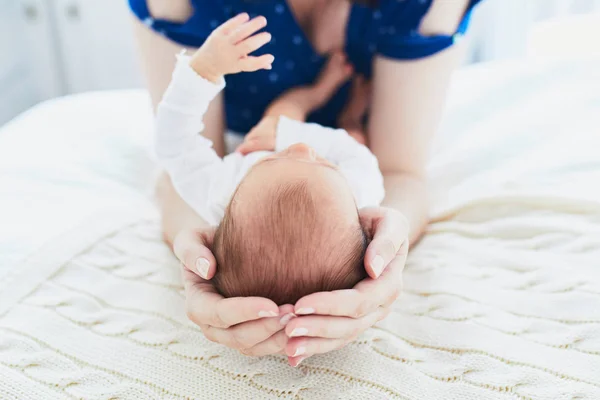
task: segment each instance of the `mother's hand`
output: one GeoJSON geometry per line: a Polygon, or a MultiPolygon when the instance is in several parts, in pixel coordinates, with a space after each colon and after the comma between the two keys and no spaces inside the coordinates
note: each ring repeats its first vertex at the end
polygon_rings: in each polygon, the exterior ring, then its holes
{"type": "Polygon", "coordinates": [[[324,353],[341,348],[353,340],[364,331],[389,314],[391,305],[400,293],[402,286],[402,273],[406,260],[409,246],[408,235],[409,231],[407,219],[398,211],[382,207],[362,209],[359,213],[361,223],[366,232],[373,238],[367,249],[365,260],[365,267],[370,277],[360,282],[352,289],[329,292],[321,292],[308,295],[298,301],[295,306],[295,314],[299,316],[291,321],[284,330],[290,339],[286,347],[286,352],[290,365],[296,366],[304,359],[315,354],[324,353]]]}
{"type": "Polygon", "coordinates": [[[187,314],[190,319],[199,326],[207,339],[238,350],[245,355],[257,356],[282,353],[288,340],[284,330],[286,324],[292,318],[293,306],[287,305],[279,307],[271,300],[259,297],[225,298],[220,295],[208,279],[212,278],[216,271],[216,261],[210,249],[214,235],[214,227],[203,231],[193,230],[186,230],[179,233],[173,242],[174,253],[184,266],[183,272],[187,314]]]}

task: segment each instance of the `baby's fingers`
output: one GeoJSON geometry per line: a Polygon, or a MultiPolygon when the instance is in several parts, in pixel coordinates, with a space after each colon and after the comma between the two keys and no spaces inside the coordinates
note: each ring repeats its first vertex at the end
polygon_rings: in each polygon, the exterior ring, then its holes
{"type": "Polygon", "coordinates": [[[234,31],[230,34],[231,43],[237,44],[255,33],[263,28],[267,25],[267,21],[265,17],[261,16],[256,17],[240,26],[234,31]]]}
{"type": "Polygon", "coordinates": [[[242,41],[235,46],[239,52],[240,56],[246,56],[251,53],[257,50],[263,46],[267,43],[271,41],[271,34],[267,32],[261,32],[242,41]]]}
{"type": "Polygon", "coordinates": [[[251,149],[256,145],[248,142],[245,142],[240,145],[239,145],[235,151],[245,156],[246,155],[254,151],[251,149]]]}
{"type": "Polygon", "coordinates": [[[245,72],[252,72],[263,69],[269,70],[272,69],[272,64],[274,60],[274,56],[270,54],[266,54],[258,57],[253,56],[249,56],[244,58],[240,60],[241,69],[245,72]]]}
{"type": "Polygon", "coordinates": [[[268,143],[262,138],[257,136],[257,137],[244,141],[235,151],[243,155],[246,155],[255,151],[268,150],[268,143]]]}
{"type": "Polygon", "coordinates": [[[234,31],[243,24],[249,20],[249,15],[246,13],[241,13],[225,22],[216,29],[225,35],[228,35],[234,31]]]}

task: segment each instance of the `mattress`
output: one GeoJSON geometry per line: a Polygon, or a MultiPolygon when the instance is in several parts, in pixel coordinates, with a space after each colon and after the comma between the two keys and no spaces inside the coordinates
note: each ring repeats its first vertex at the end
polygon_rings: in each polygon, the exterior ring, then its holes
{"type": "Polygon", "coordinates": [[[0,129],[0,399],[455,399],[600,399],[600,59],[547,64],[523,63],[482,64],[459,71],[453,81],[446,115],[434,144],[429,169],[432,204],[431,223],[423,240],[411,251],[405,272],[405,287],[391,314],[344,349],[307,359],[299,368],[290,368],[282,356],[250,358],[208,341],[186,317],[179,265],[161,239],[159,218],[151,196],[156,167],[148,152],[152,123],[149,102],[143,91],[98,92],[68,97],[40,104],[0,129]]]}

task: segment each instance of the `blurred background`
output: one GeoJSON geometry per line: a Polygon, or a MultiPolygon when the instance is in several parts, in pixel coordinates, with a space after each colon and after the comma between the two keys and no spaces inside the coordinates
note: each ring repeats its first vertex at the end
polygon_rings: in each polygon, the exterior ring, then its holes
{"type": "MultiPolygon", "coordinates": [[[[55,97],[87,91],[141,87],[144,80],[138,67],[127,0],[0,0],[0,125],[37,103],[55,97]]],[[[469,40],[469,52],[466,63],[472,63],[519,58],[567,58],[581,53],[600,52],[600,0],[487,0],[475,11],[469,40]]]]}

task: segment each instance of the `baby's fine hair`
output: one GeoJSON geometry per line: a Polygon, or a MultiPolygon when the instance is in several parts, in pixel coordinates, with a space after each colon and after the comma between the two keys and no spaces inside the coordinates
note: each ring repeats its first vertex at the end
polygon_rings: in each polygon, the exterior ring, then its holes
{"type": "Polygon", "coordinates": [[[268,202],[250,218],[236,218],[235,205],[235,194],[225,212],[224,217],[216,231],[213,244],[213,251],[217,259],[218,269],[213,282],[216,288],[226,297],[257,296],[269,298],[279,305],[293,304],[303,296],[316,292],[351,288],[366,276],[364,262],[368,239],[359,222],[357,211],[356,225],[341,231],[332,226],[336,222],[314,201],[309,183],[305,180],[296,180],[273,189],[268,202]]]}

